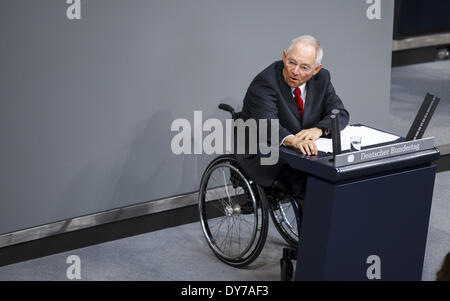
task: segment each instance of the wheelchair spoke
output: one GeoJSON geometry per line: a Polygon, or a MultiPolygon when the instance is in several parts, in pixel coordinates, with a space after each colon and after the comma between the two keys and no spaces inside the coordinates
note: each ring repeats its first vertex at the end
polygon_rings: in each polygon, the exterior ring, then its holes
{"type": "Polygon", "coordinates": [[[211,163],[202,179],[199,194],[199,210],[202,227],[208,243],[217,257],[223,261],[234,266],[246,265],[251,262],[260,254],[266,238],[268,222],[267,217],[268,212],[266,207],[261,204],[260,188],[246,179],[242,172],[238,169],[235,159],[228,157],[226,161],[219,157],[216,164],[211,163]]]}
{"type": "MultiPolygon", "coordinates": [[[[277,205],[270,212],[273,219],[274,224],[276,228],[283,238],[293,247],[297,247],[299,241],[298,232],[297,219],[293,202],[297,201],[289,199],[285,199],[279,200],[277,198],[277,205]]],[[[301,215],[301,212],[297,213],[301,215]]]]}
{"type": "MultiPolygon", "coordinates": [[[[216,195],[218,195],[220,200],[223,200],[223,203],[227,203],[226,204],[231,206],[231,202],[230,204],[227,199],[223,197],[221,197],[217,190],[213,190],[216,195]]],[[[222,186],[218,180],[212,175],[213,179],[219,184],[218,187],[222,186]]],[[[227,185],[226,181],[223,185],[225,186],[225,189],[227,189],[227,185]]],[[[221,189],[223,189],[222,187],[221,189]]]]}
{"type": "Polygon", "coordinates": [[[227,181],[226,180],[225,172],[223,169],[222,172],[224,180],[225,185],[224,185],[228,198],[229,202],[230,200],[230,204],[231,206],[232,202],[230,198],[230,195],[228,191],[228,186],[226,185],[227,181]]]}
{"type": "MultiPolygon", "coordinates": [[[[220,223],[217,228],[216,232],[215,232],[213,237],[217,237],[220,230],[225,220],[226,222],[227,218],[226,216],[221,218],[220,219],[220,223]]],[[[210,228],[211,230],[211,227],[210,228]]]]}

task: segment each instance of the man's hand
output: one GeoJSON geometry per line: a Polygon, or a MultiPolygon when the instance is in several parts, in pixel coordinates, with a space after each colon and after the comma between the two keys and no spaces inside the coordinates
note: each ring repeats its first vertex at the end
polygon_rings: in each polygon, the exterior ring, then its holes
{"type": "Polygon", "coordinates": [[[303,154],[308,155],[317,155],[317,147],[314,141],[312,140],[302,140],[297,137],[292,135],[293,136],[289,136],[284,140],[284,144],[287,146],[294,148],[298,150],[303,154]]]}
{"type": "Polygon", "coordinates": [[[310,140],[314,141],[318,139],[318,138],[322,136],[322,129],[315,127],[314,128],[306,129],[299,132],[295,135],[296,137],[297,138],[301,140],[310,140]]]}

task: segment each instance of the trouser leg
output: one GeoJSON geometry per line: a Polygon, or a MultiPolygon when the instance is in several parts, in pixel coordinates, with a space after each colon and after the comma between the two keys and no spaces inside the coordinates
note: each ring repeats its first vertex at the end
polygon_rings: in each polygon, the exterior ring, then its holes
{"type": "Polygon", "coordinates": [[[306,174],[294,169],[287,165],[286,165],[281,168],[279,175],[279,178],[289,185],[290,185],[291,191],[294,198],[302,205],[305,196],[306,182],[306,174]]]}

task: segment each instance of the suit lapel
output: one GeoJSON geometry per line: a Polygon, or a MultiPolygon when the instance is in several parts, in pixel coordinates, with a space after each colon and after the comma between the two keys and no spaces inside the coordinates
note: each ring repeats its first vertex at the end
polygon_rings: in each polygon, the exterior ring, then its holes
{"type": "Polygon", "coordinates": [[[315,90],[315,77],[313,77],[307,82],[306,87],[307,91],[306,100],[304,108],[302,125],[303,127],[303,124],[307,124],[307,122],[311,114],[309,113],[311,112],[314,105],[315,90]]]}
{"type": "Polygon", "coordinates": [[[300,117],[300,115],[292,93],[290,88],[286,83],[285,86],[283,90],[283,94],[289,107],[299,122],[301,122],[300,117]]]}

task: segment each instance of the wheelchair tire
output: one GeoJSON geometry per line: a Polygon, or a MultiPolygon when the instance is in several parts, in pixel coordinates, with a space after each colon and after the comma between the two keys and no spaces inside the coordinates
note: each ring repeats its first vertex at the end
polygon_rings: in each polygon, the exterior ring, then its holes
{"type": "Polygon", "coordinates": [[[274,200],[275,204],[271,205],[270,211],[270,215],[273,223],[278,232],[289,245],[297,249],[299,244],[299,239],[298,232],[299,228],[297,224],[302,221],[302,208],[298,208],[298,216],[294,209],[294,206],[298,207],[294,199],[287,197],[289,198],[278,199],[274,200]]]}
{"type": "Polygon", "coordinates": [[[265,243],[268,230],[268,209],[265,197],[264,190],[246,177],[239,167],[233,155],[224,155],[218,157],[210,163],[203,174],[198,195],[200,220],[203,232],[209,246],[212,250],[216,257],[227,264],[236,267],[243,267],[253,262],[259,255],[265,243]]]}

